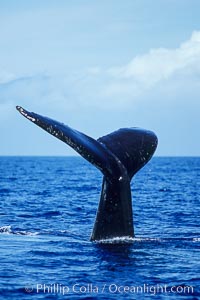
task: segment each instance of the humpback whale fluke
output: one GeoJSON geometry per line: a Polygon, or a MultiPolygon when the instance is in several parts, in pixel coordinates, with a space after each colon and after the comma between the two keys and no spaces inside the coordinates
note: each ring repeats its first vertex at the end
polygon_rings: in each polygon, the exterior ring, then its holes
{"type": "Polygon", "coordinates": [[[99,169],[104,174],[100,200],[95,222],[90,240],[94,241],[118,237],[134,237],[132,205],[130,182],[135,173],[145,165],[150,160],[156,149],[157,145],[157,137],[152,131],[136,128],[124,128],[102,137],[96,140],[64,124],[59,122],[32,112],[27,111],[18,105],[17,110],[25,117],[46,131],[67,144],[87,160],[99,169]]]}

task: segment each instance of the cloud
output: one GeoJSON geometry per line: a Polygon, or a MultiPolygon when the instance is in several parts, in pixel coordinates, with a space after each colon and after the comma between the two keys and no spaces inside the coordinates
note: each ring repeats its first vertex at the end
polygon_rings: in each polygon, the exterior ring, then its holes
{"type": "MultiPolygon", "coordinates": [[[[91,66],[86,69],[72,72],[71,71],[38,73],[20,74],[12,74],[12,72],[0,72],[0,122],[3,129],[7,126],[8,137],[13,135],[13,128],[18,126],[22,129],[24,123],[18,123],[15,105],[20,105],[30,110],[55,118],[96,137],[121,127],[137,126],[152,129],[158,134],[160,143],[159,148],[162,153],[175,154],[186,153],[199,155],[198,129],[200,125],[199,120],[200,103],[199,99],[200,93],[200,31],[195,31],[188,40],[175,49],[160,48],[156,49],[151,49],[148,53],[134,57],[130,62],[123,66],[118,66],[107,68],[100,66],[91,66]]],[[[27,128],[27,137],[32,127],[27,128]]],[[[3,130],[1,135],[6,136],[3,130]]]]}
{"type": "Polygon", "coordinates": [[[108,69],[109,74],[113,77],[113,81],[116,81],[116,84],[112,84],[111,87],[108,86],[108,90],[110,89],[111,93],[116,87],[116,93],[118,93],[120,86],[117,87],[118,81],[122,80],[121,81],[121,87],[122,91],[130,88],[130,90],[136,90],[140,92],[145,89],[151,88],[159,83],[159,82],[168,80],[176,75],[179,76],[189,76],[187,75],[195,76],[200,75],[200,31],[194,31],[190,39],[182,44],[178,48],[174,49],[168,49],[164,48],[152,49],[146,54],[137,56],[130,62],[127,65],[120,67],[108,69]]]}
{"type": "Polygon", "coordinates": [[[195,81],[199,79],[200,73],[200,31],[194,31],[191,36],[190,39],[184,42],[178,47],[174,49],[161,48],[151,49],[148,53],[134,57],[130,62],[123,66],[119,66],[106,69],[103,69],[97,66],[89,69],[79,77],[75,78],[73,85],[75,88],[72,92],[73,97],[78,101],[80,105],[104,109],[122,109],[131,105],[139,105],[142,97],[144,101],[144,98],[155,89],[159,89],[161,92],[161,86],[166,93],[165,85],[169,85],[169,92],[172,86],[174,91],[176,86],[179,89],[185,89],[185,83],[192,86],[195,81]]]}
{"type": "Polygon", "coordinates": [[[46,107],[66,112],[83,109],[120,110],[127,109],[132,106],[137,106],[151,97],[151,94],[155,94],[154,90],[159,90],[162,99],[168,85],[168,93],[184,89],[186,84],[193,85],[199,79],[200,73],[200,31],[194,31],[189,39],[174,49],[161,48],[155,49],[151,49],[148,53],[134,57],[130,62],[123,66],[119,66],[106,69],[99,66],[88,67],[88,69],[76,72],[43,74],[34,74],[32,75],[22,74],[18,76],[11,74],[0,74],[0,87],[1,93],[0,98],[0,102],[10,101],[27,104],[33,106],[41,107],[46,107]]]}
{"type": "Polygon", "coordinates": [[[167,49],[163,48],[155,49],[150,50],[147,54],[140,56],[135,57],[128,65],[118,70],[117,75],[123,78],[132,78],[137,81],[144,83],[148,86],[156,83],[160,80],[164,80],[169,78],[171,76],[176,72],[181,70],[183,71],[187,68],[195,68],[197,62],[200,71],[200,32],[194,32],[189,40],[181,44],[179,48],[175,49],[167,49]]]}

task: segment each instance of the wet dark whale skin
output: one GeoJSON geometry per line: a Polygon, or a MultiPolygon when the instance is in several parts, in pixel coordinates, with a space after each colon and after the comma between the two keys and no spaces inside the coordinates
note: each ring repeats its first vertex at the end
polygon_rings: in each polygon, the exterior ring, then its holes
{"type": "Polygon", "coordinates": [[[40,115],[26,110],[17,105],[17,110],[25,117],[46,131],[67,144],[71,147],[87,160],[99,169],[104,174],[100,200],[92,233],[90,240],[95,241],[119,237],[134,237],[133,217],[132,208],[132,201],[130,183],[132,178],[136,172],[144,166],[152,157],[156,149],[158,140],[156,136],[152,131],[136,128],[123,128],[96,140],[64,124],[40,115]]]}

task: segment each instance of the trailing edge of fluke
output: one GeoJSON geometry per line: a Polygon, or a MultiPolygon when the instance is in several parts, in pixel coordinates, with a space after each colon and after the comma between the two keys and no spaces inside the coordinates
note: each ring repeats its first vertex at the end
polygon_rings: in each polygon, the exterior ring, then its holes
{"type": "Polygon", "coordinates": [[[103,179],[101,195],[94,225],[91,237],[91,241],[96,241],[120,237],[134,237],[132,205],[132,201],[130,183],[133,176],[139,170],[150,160],[156,149],[158,140],[156,136],[152,131],[136,128],[123,128],[100,138],[96,140],[64,124],[54,120],[26,110],[17,105],[17,110],[26,118],[57,138],[66,143],[103,173],[103,179]]]}

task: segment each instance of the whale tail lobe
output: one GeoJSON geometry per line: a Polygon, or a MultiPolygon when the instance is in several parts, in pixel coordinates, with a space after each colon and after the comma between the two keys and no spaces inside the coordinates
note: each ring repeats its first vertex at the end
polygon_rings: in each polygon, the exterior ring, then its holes
{"type": "Polygon", "coordinates": [[[116,237],[128,236],[134,237],[132,209],[130,182],[135,173],[145,165],[151,158],[157,146],[157,137],[153,132],[137,128],[124,128],[107,135],[96,140],[64,124],[32,112],[26,110],[17,105],[17,110],[26,118],[71,147],[83,157],[100,170],[104,175],[100,200],[93,231],[91,236],[91,240],[98,240],[116,237]]]}

